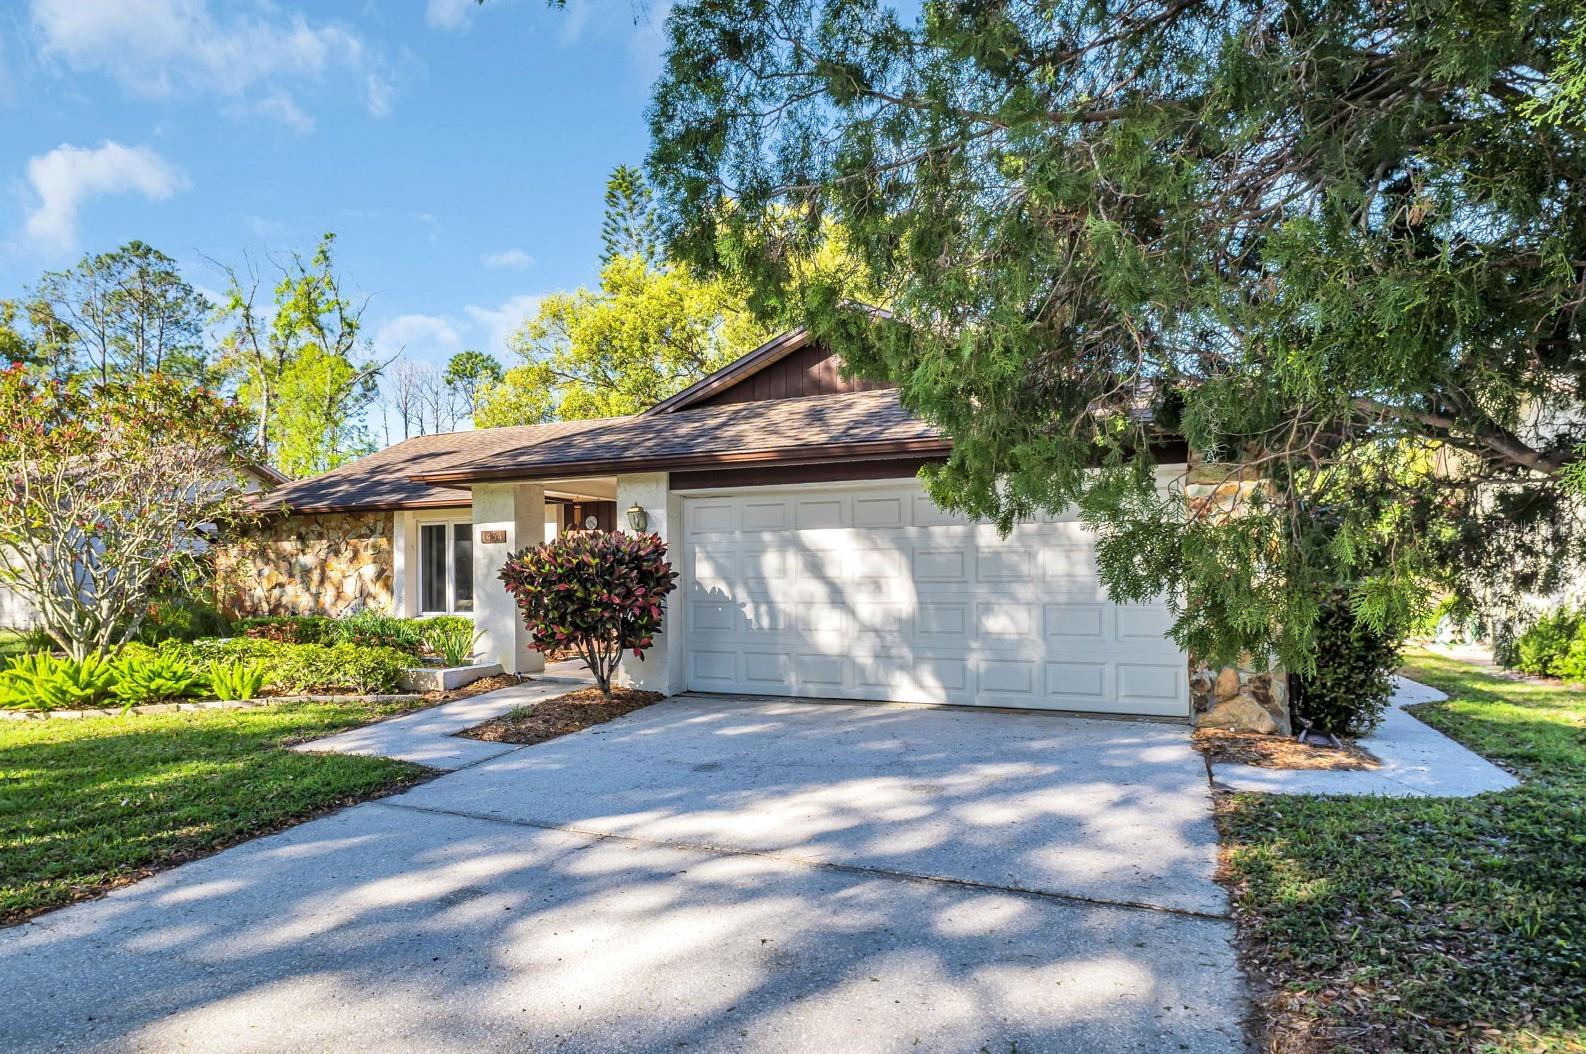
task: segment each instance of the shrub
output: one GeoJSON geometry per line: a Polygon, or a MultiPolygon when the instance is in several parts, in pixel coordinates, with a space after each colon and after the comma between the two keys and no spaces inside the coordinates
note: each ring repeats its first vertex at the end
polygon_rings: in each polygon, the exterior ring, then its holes
{"type": "Polygon", "coordinates": [[[109,697],[116,682],[116,672],[111,662],[93,652],[79,660],[54,656],[47,652],[34,652],[9,660],[0,671],[0,704],[11,709],[77,709],[95,706],[109,697]]]}
{"type": "Polygon", "coordinates": [[[294,693],[347,692],[362,694],[390,692],[395,688],[404,670],[412,665],[412,656],[395,649],[349,644],[285,646],[278,655],[265,661],[267,682],[281,691],[294,693]]]}
{"type": "Polygon", "coordinates": [[[329,643],[334,619],[324,616],[265,616],[239,620],[233,627],[245,637],[287,643],[329,643]]]}
{"type": "Polygon", "coordinates": [[[550,543],[524,549],[509,558],[499,577],[517,601],[519,611],[537,646],[572,648],[587,664],[607,700],[611,697],[610,681],[625,650],[641,658],[661,625],[665,598],[675,587],[676,574],[665,559],[666,547],[657,534],[633,535],[615,532],[571,532],[550,543]]]}
{"type": "Polygon", "coordinates": [[[209,689],[207,679],[192,661],[173,650],[158,650],[148,655],[135,652],[128,654],[124,651],[114,662],[116,677],[113,692],[126,706],[201,695],[209,689]]]}
{"type": "Polygon", "coordinates": [[[425,627],[420,620],[405,619],[366,610],[331,621],[330,643],[344,643],[393,648],[416,656],[421,655],[425,640],[425,627]]]}
{"type": "Polygon", "coordinates": [[[1357,617],[1343,594],[1335,594],[1322,608],[1316,624],[1316,673],[1292,677],[1291,705],[1295,719],[1320,731],[1338,734],[1363,734],[1378,726],[1393,690],[1392,675],[1399,665],[1399,637],[1377,631],[1357,617]]]}
{"type": "Polygon", "coordinates": [[[218,699],[232,701],[244,701],[253,699],[264,686],[266,679],[266,666],[260,661],[230,660],[216,663],[209,668],[208,673],[211,686],[218,699]]]}
{"type": "Polygon", "coordinates": [[[1568,657],[1576,640],[1586,633],[1586,613],[1571,608],[1560,608],[1542,616],[1533,624],[1515,637],[1511,646],[1500,655],[1494,654],[1505,666],[1533,675],[1571,676],[1563,671],[1574,666],[1568,657]]]}
{"type": "Polygon", "coordinates": [[[220,636],[228,631],[229,623],[214,604],[188,598],[154,601],[150,603],[134,639],[140,643],[154,644],[167,639],[190,641],[204,637],[220,636]]]}
{"type": "Polygon", "coordinates": [[[428,650],[441,657],[447,666],[462,666],[472,661],[475,653],[475,645],[482,634],[475,629],[471,620],[440,619],[436,618],[427,625],[424,640],[428,650]]]}

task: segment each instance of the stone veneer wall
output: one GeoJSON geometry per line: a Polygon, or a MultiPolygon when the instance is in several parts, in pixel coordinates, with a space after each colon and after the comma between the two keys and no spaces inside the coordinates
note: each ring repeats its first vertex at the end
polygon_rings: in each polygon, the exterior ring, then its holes
{"type": "Polygon", "coordinates": [[[367,609],[394,611],[392,512],[289,515],[267,519],[217,551],[217,569],[223,606],[232,617],[276,615],[344,615],[367,609]]]}
{"type": "MultiPolygon", "coordinates": [[[[1287,673],[1280,668],[1258,669],[1253,660],[1215,669],[1191,656],[1189,680],[1192,723],[1198,726],[1287,735],[1292,734],[1287,673]]],[[[1227,465],[1207,465],[1191,462],[1185,488],[1189,516],[1214,518],[1238,515],[1241,505],[1261,486],[1257,473],[1227,465]]]]}

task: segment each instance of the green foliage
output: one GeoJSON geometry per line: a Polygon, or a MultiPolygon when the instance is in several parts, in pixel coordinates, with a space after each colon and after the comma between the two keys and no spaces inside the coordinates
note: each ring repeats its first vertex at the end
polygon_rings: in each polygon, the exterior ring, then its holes
{"type": "Polygon", "coordinates": [[[224,635],[230,628],[229,621],[213,603],[188,595],[150,601],[134,638],[140,643],[153,644],[166,639],[190,641],[203,637],[224,635]]]}
{"type": "Polygon", "coordinates": [[[1369,796],[1237,795],[1220,818],[1243,947],[1253,956],[1257,974],[1274,984],[1292,1036],[1327,1037],[1322,1050],[1504,1053],[1577,1051],[1586,1046],[1586,1013],[1580,965],[1586,958],[1586,830],[1580,821],[1586,806],[1586,695],[1563,686],[1517,681],[1470,664],[1424,653],[1408,655],[1406,675],[1447,692],[1448,702],[1416,707],[1416,716],[1524,778],[1516,790],[1467,798],[1393,798],[1369,796]],[[1473,1035],[1472,1021],[1488,1023],[1473,1035]]]}
{"type": "Polygon", "coordinates": [[[1316,671],[1292,676],[1291,707],[1296,720],[1326,733],[1362,735],[1379,725],[1393,690],[1392,676],[1398,667],[1401,636],[1373,628],[1351,608],[1347,594],[1339,592],[1324,604],[1314,624],[1316,637],[1316,671]]]}
{"type": "Polygon", "coordinates": [[[126,706],[204,695],[209,689],[208,680],[190,660],[172,651],[155,651],[151,654],[136,652],[119,654],[114,662],[115,677],[114,694],[126,706]]]}
{"type": "Polygon", "coordinates": [[[208,670],[210,685],[217,698],[229,701],[245,701],[253,699],[265,685],[268,671],[262,662],[256,661],[233,660],[211,664],[208,670]]]}
{"type": "Polygon", "coordinates": [[[431,653],[441,656],[448,667],[462,666],[471,663],[475,653],[475,645],[482,633],[476,630],[471,620],[442,621],[438,618],[427,622],[425,629],[425,645],[431,653]]]}
{"type": "Polygon", "coordinates": [[[898,382],[902,403],[954,437],[952,459],[926,481],[939,503],[1007,526],[1031,512],[1076,507],[1101,534],[1105,586],[1116,599],[1166,594],[1178,618],[1174,635],[1207,660],[1273,652],[1292,670],[1312,668],[1317,614],[1338,583],[1349,583],[1355,611],[1380,628],[1414,616],[1426,596],[1452,592],[1476,611],[1550,588],[1586,550],[1563,480],[1586,438],[1586,370],[1578,262],[1586,257],[1586,135],[1579,106],[1555,106],[1581,78],[1577,0],[1268,4],[925,4],[909,15],[870,0],[683,0],[669,11],[667,66],[654,91],[650,166],[673,260],[749,287],[761,315],[798,305],[817,335],[863,375],[898,382]],[[1259,481],[1267,498],[1225,518],[1187,494],[1158,495],[1150,466],[1182,455],[1159,441],[1180,434],[1204,465],[1196,487],[1259,481]],[[835,280],[801,280],[794,263],[837,228],[893,314],[884,322],[852,307],[835,280]],[[1536,102],[1557,120],[1532,120],[1536,102]]]}
{"type": "Polygon", "coordinates": [[[335,638],[334,620],[327,616],[262,616],[242,619],[235,623],[235,628],[246,637],[290,643],[332,643],[335,638]]]}
{"type": "Polygon", "coordinates": [[[608,264],[618,257],[633,257],[651,267],[661,263],[658,227],[654,213],[653,192],[641,171],[628,165],[617,165],[608,179],[604,200],[605,207],[601,233],[604,250],[601,257],[602,264],[608,264]]]}
{"type": "Polygon", "coordinates": [[[474,350],[465,350],[452,356],[448,361],[442,380],[444,384],[461,394],[467,415],[471,417],[476,413],[482,394],[492,386],[501,383],[504,378],[504,367],[494,356],[474,350]]]}
{"type": "Polygon", "coordinates": [[[0,707],[11,709],[29,709],[44,710],[92,708],[109,698],[117,683],[116,671],[110,661],[97,654],[90,654],[80,659],[56,656],[48,652],[35,652],[9,659],[0,670],[0,707]]]}
{"type": "Polygon", "coordinates": [[[511,339],[512,348],[525,362],[508,370],[502,383],[488,388],[475,415],[476,425],[486,427],[635,414],[759,345],[771,332],[748,315],[745,294],[730,281],[701,279],[684,266],[652,267],[639,257],[620,256],[603,265],[598,289],[551,294],[540,301],[538,311],[511,339]]]}
{"type": "Polygon", "coordinates": [[[95,384],[127,379],[160,372],[190,384],[207,385],[215,381],[204,329],[213,305],[182,277],[174,259],[140,241],[132,241],[113,251],[87,256],[69,270],[46,273],[24,302],[22,312],[12,312],[5,321],[13,323],[25,314],[33,359],[56,379],[80,378],[95,384]]]}
{"type": "Polygon", "coordinates": [[[362,336],[362,305],[344,292],[333,261],[335,235],[327,232],[308,261],[295,253],[279,269],[271,306],[259,304],[262,279],[251,266],[243,273],[230,269],[226,301],[220,312],[231,327],[221,341],[222,365],[236,381],[239,399],[253,412],[256,455],[292,476],[323,472],[369,451],[370,443],[363,424],[363,413],[376,396],[381,364],[368,357],[367,341],[362,336]]]}
{"type": "Polygon", "coordinates": [[[43,626],[62,649],[79,658],[90,652],[104,652],[135,634],[160,588],[206,564],[197,523],[226,529],[247,519],[241,496],[241,456],[248,420],[232,403],[160,372],[105,382],[41,380],[16,367],[0,374],[0,504],[8,513],[0,519],[0,585],[10,586],[30,602],[43,626]]]}
{"type": "Polygon", "coordinates": [[[641,658],[661,625],[665,598],[675,587],[676,574],[666,560],[666,546],[657,534],[633,535],[619,532],[571,532],[554,541],[512,554],[499,577],[516,601],[522,617],[537,646],[573,649],[586,663],[606,698],[610,699],[610,681],[625,650],[641,658]]]}
{"type": "MultiPolygon", "coordinates": [[[[263,684],[274,692],[290,694],[317,694],[332,693],[383,694],[394,690],[404,670],[416,664],[412,655],[389,647],[349,643],[299,644],[244,636],[240,637],[200,640],[189,643],[166,641],[159,646],[158,652],[173,654],[211,677],[216,667],[240,662],[257,664],[263,672],[263,684]]],[[[138,647],[130,644],[123,653],[138,647]]]]}
{"type": "Polygon", "coordinates": [[[392,648],[417,658],[422,652],[426,638],[426,627],[423,621],[396,617],[369,610],[365,610],[332,620],[327,643],[347,643],[392,648]]]}
{"type": "Polygon", "coordinates": [[[1562,607],[1543,615],[1513,639],[1512,643],[1501,653],[1495,651],[1495,659],[1503,665],[1532,675],[1560,677],[1571,680],[1586,681],[1586,611],[1562,607]]]}

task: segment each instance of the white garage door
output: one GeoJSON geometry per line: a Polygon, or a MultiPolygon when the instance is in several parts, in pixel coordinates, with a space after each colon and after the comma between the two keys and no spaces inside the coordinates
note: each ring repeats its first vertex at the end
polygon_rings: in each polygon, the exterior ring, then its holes
{"type": "Polygon", "coordinates": [[[993,526],[976,524],[937,509],[914,481],[840,487],[751,488],[685,497],[683,504],[683,588],[688,686],[701,691],[888,700],[1171,716],[1188,715],[1186,657],[1165,634],[1171,620],[1163,607],[1113,605],[1098,583],[1092,534],[1065,516],[1020,525],[1004,540],[993,526]]]}

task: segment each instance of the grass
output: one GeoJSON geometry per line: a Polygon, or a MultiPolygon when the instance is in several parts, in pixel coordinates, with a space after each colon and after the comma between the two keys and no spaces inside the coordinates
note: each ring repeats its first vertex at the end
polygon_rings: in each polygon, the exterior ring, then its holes
{"type": "Polygon", "coordinates": [[[157,870],[421,778],[426,771],[415,765],[379,758],[295,753],[283,747],[414,708],[412,703],[290,704],[244,710],[219,710],[67,720],[0,722],[0,921],[14,922],[40,911],[94,895],[157,870]]]}
{"type": "Polygon", "coordinates": [[[1519,682],[1470,664],[1419,651],[1408,656],[1406,675],[1447,692],[1451,700],[1418,708],[1416,715],[1524,778],[1522,788],[1468,799],[1286,798],[1238,794],[1224,803],[1225,863],[1250,966],[1272,988],[1270,1049],[1278,1051],[1379,1051],[1586,1052],[1586,693],[1562,685],[1519,682]]]}
{"type": "Polygon", "coordinates": [[[39,648],[42,642],[39,634],[9,629],[0,629],[0,661],[39,648]]]}

